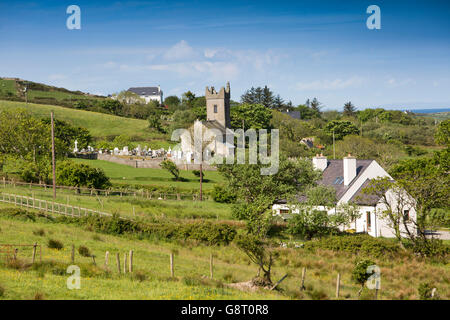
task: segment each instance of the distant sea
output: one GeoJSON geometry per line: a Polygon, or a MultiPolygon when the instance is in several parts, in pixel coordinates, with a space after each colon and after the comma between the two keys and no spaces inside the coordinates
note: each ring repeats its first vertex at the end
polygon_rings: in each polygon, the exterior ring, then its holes
{"type": "Polygon", "coordinates": [[[435,113],[446,112],[450,112],[450,108],[438,108],[436,109],[412,109],[408,110],[411,111],[415,113],[435,113]]]}

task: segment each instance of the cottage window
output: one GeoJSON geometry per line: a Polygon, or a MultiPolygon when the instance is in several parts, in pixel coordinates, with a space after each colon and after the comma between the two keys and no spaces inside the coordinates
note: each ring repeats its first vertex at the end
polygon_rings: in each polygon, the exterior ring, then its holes
{"type": "Polygon", "coordinates": [[[280,209],[280,214],[289,214],[289,209],[280,209]]]}
{"type": "Polygon", "coordinates": [[[371,213],[372,212],[368,211],[366,213],[367,230],[368,231],[372,230],[371,229],[371,213]]]}
{"type": "Polygon", "coordinates": [[[214,105],[214,113],[215,113],[219,112],[217,110],[217,105],[214,105]]]}
{"type": "Polygon", "coordinates": [[[404,220],[405,221],[409,221],[410,217],[409,212],[409,210],[404,210],[403,214],[404,220]]]}

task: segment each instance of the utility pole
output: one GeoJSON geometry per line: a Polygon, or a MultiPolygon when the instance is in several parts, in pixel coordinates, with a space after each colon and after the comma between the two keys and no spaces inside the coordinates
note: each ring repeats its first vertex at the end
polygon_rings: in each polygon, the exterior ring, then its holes
{"type": "Polygon", "coordinates": [[[333,128],[333,158],[334,160],[336,156],[335,155],[335,133],[333,128]]]}
{"type": "Polygon", "coordinates": [[[28,84],[29,83],[25,82],[25,86],[24,90],[26,102],[26,106],[28,106],[28,84]]]}
{"type": "Polygon", "coordinates": [[[55,151],[54,132],[54,114],[52,110],[51,113],[51,131],[52,151],[52,163],[53,183],[53,198],[56,199],[56,179],[55,160],[55,151]]]}
{"type": "Polygon", "coordinates": [[[202,169],[203,161],[203,157],[202,155],[202,160],[200,164],[200,198],[199,196],[200,200],[201,202],[202,200],[202,187],[203,173],[202,169]]]}

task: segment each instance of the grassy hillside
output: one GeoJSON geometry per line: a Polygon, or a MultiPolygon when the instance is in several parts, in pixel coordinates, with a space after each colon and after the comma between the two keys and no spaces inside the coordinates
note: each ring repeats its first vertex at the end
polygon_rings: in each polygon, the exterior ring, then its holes
{"type": "Polygon", "coordinates": [[[150,141],[156,138],[161,138],[160,135],[153,133],[148,127],[148,121],[121,117],[106,114],[68,108],[52,105],[37,104],[29,103],[28,106],[23,102],[8,101],[0,100],[0,110],[12,110],[20,108],[26,109],[38,117],[49,117],[51,111],[54,111],[55,117],[57,119],[66,121],[74,125],[83,127],[89,130],[93,136],[100,139],[110,136],[115,136],[124,134],[134,138],[134,140],[141,141],[150,141]]]}
{"type": "Polygon", "coordinates": [[[73,91],[30,81],[15,79],[4,79],[0,78],[0,99],[25,101],[25,88],[27,88],[27,97],[28,101],[32,101],[39,102],[40,100],[47,101],[52,101],[64,105],[69,105],[77,100],[90,99],[100,99],[104,97],[87,94],[80,91],[73,91]]]}

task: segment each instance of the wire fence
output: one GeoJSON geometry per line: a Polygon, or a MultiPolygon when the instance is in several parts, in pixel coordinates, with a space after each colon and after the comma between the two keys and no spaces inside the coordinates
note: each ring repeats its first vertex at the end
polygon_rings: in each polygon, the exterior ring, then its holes
{"type": "Polygon", "coordinates": [[[42,211],[74,217],[79,217],[91,215],[96,214],[103,216],[112,216],[112,214],[95,210],[67,204],[57,203],[57,202],[40,199],[33,197],[7,193],[0,193],[0,202],[13,204],[17,206],[35,209],[42,211]]]}
{"type": "MultiPolygon", "coordinates": [[[[137,190],[135,189],[100,189],[83,187],[63,186],[56,185],[56,189],[61,191],[72,192],[78,195],[103,196],[131,197],[150,200],[154,199],[163,200],[180,200],[178,201],[186,200],[199,201],[199,194],[195,193],[176,193],[153,191],[142,189],[137,190]]],[[[4,188],[11,186],[15,188],[18,186],[31,188],[37,188],[45,190],[53,188],[53,185],[30,183],[12,180],[7,180],[4,176],[1,183],[4,188]]],[[[211,200],[211,196],[207,195],[203,195],[203,200],[211,200]]]]}

